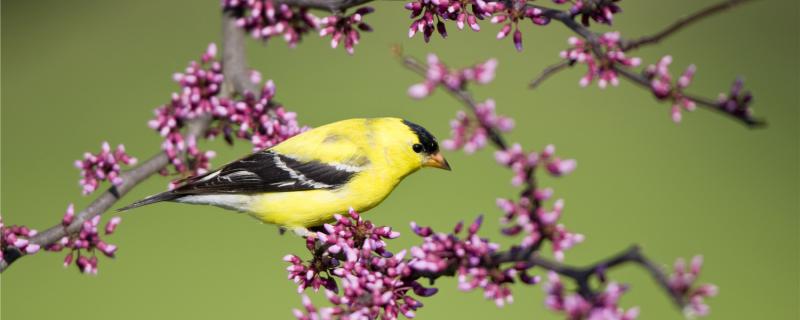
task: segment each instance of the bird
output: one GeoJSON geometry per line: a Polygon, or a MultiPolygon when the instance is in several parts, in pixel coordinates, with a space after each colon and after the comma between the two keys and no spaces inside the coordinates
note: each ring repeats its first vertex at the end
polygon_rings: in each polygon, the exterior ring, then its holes
{"type": "Polygon", "coordinates": [[[334,221],[336,214],[342,214],[352,210],[364,212],[380,204],[405,177],[424,167],[438,168],[450,171],[451,167],[440,151],[438,141],[428,130],[410,121],[392,117],[342,120],[305,131],[274,146],[253,153],[207,173],[186,178],[175,189],[150,196],[117,210],[123,211],[164,201],[192,204],[211,205],[248,214],[265,223],[277,225],[281,231],[290,230],[301,236],[307,235],[310,229],[334,221]]]}

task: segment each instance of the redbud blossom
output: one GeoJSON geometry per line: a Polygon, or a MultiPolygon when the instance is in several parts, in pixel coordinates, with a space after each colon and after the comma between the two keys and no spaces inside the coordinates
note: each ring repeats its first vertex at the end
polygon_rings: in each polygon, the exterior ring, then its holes
{"type": "Polygon", "coordinates": [[[618,306],[619,298],[627,291],[627,287],[613,282],[606,285],[604,290],[590,300],[576,293],[568,293],[555,272],[548,272],[548,281],[543,285],[546,295],[545,304],[548,309],[558,312],[563,313],[567,319],[587,319],[598,320],[602,319],[627,320],[637,319],[639,312],[638,306],[626,310],[618,306]]]}
{"type": "Polygon", "coordinates": [[[135,165],[137,160],[126,153],[124,145],[121,144],[117,146],[116,150],[112,151],[108,142],[102,142],[101,153],[93,154],[88,152],[84,153],[84,160],[75,160],[75,167],[81,170],[81,178],[79,183],[82,187],[84,195],[88,195],[97,189],[101,181],[109,181],[115,185],[119,185],[123,182],[121,176],[121,165],[135,165]]]}
{"type": "Polygon", "coordinates": [[[428,67],[425,82],[413,85],[408,90],[408,94],[413,98],[420,99],[429,96],[438,85],[442,84],[450,88],[457,89],[462,89],[471,81],[480,84],[486,84],[494,80],[497,63],[497,59],[490,59],[483,63],[478,64],[472,67],[459,70],[451,70],[444,64],[440,62],[438,57],[434,54],[429,54],[427,59],[428,67]]]}
{"type": "MultiPolygon", "coordinates": [[[[613,15],[622,11],[620,7],[615,3],[621,0],[576,0],[572,1],[572,6],[568,11],[574,16],[581,16],[581,21],[584,26],[590,26],[590,19],[603,24],[612,25],[613,15]]],[[[558,4],[566,3],[568,0],[554,0],[552,1],[558,4]]]]}
{"type": "Polygon", "coordinates": [[[336,215],[336,223],[324,225],[323,230],[312,234],[307,239],[307,247],[314,257],[307,263],[295,255],[288,255],[283,259],[292,265],[287,268],[290,278],[298,284],[298,291],[302,291],[309,286],[316,290],[320,287],[326,287],[326,296],[333,306],[321,308],[314,307],[307,297],[303,296],[304,311],[294,310],[295,317],[299,319],[331,319],[335,318],[362,319],[373,319],[377,318],[396,319],[400,314],[410,318],[422,304],[408,294],[412,292],[419,296],[429,296],[436,293],[436,289],[424,287],[415,280],[405,279],[413,272],[408,261],[404,260],[405,250],[395,255],[386,250],[386,239],[396,238],[400,234],[387,227],[376,227],[369,221],[363,220],[357,212],[350,210],[347,215],[336,215]],[[335,278],[339,279],[341,286],[337,285],[335,278]]]}
{"type": "Polygon", "coordinates": [[[747,91],[742,91],[744,79],[739,78],[734,81],[729,92],[730,93],[720,93],[717,101],[717,106],[724,111],[738,118],[748,120],[752,120],[752,110],[749,106],[753,99],[753,97],[751,93],[747,91]]]}
{"type": "Polygon", "coordinates": [[[514,128],[514,120],[508,117],[497,115],[495,112],[495,100],[490,99],[477,105],[475,111],[475,118],[468,117],[466,113],[462,111],[457,112],[456,119],[451,120],[451,137],[442,141],[442,146],[446,149],[453,150],[462,149],[468,153],[472,153],[486,146],[488,138],[488,133],[487,128],[499,132],[507,132],[514,128]]]}
{"type": "Polygon", "coordinates": [[[586,74],[580,79],[579,84],[583,87],[588,86],[593,80],[597,79],[599,88],[605,88],[609,83],[614,86],[617,86],[619,82],[617,73],[614,69],[615,64],[632,67],[638,66],[641,62],[639,57],[628,58],[621,49],[620,36],[620,32],[608,32],[597,38],[597,48],[593,48],[594,45],[583,39],[571,36],[568,41],[572,48],[560,52],[561,58],[568,60],[570,64],[578,63],[587,65],[588,69],[586,74]],[[597,50],[601,52],[597,57],[593,50],[597,50]]]}
{"type": "MultiPolygon", "coordinates": [[[[162,147],[176,171],[180,173],[200,174],[210,167],[209,159],[214,155],[205,152],[201,152],[197,149],[195,140],[186,141],[181,134],[181,130],[187,121],[194,119],[202,115],[210,113],[218,108],[224,103],[218,96],[223,81],[222,66],[216,59],[217,50],[216,45],[211,43],[199,61],[190,62],[184,73],[177,73],[172,77],[181,87],[180,93],[173,93],[171,102],[156,109],[155,114],[156,118],[148,122],[149,126],[158,132],[164,139],[162,147]],[[185,152],[189,153],[187,160],[180,156],[185,152]]],[[[166,170],[162,174],[167,174],[166,170]]]]}
{"type": "Polygon", "coordinates": [[[331,47],[334,48],[338,47],[339,43],[344,42],[345,49],[351,56],[354,52],[354,46],[358,44],[360,39],[360,31],[371,32],[372,28],[367,24],[363,22],[363,16],[374,11],[373,7],[361,7],[352,14],[347,16],[335,15],[326,17],[319,20],[320,36],[331,36],[331,47]]]}
{"type": "Polygon", "coordinates": [[[247,32],[254,38],[266,41],[274,37],[282,37],[290,47],[295,47],[306,33],[319,28],[320,19],[309,12],[308,7],[293,7],[286,4],[270,0],[222,0],[223,10],[230,12],[236,17],[236,24],[247,32]]]}
{"type": "Polygon", "coordinates": [[[218,125],[211,128],[209,135],[214,136],[221,133],[229,144],[233,144],[233,137],[236,137],[249,140],[253,145],[253,150],[255,151],[274,146],[287,139],[308,129],[299,127],[296,118],[296,113],[288,111],[273,101],[276,90],[273,80],[267,80],[258,98],[254,93],[246,92],[242,100],[234,101],[226,100],[214,110],[214,117],[219,120],[218,125]]]}
{"type": "Polygon", "coordinates": [[[694,286],[700,273],[703,261],[702,256],[697,255],[693,258],[688,269],[684,259],[680,258],[675,261],[673,274],[668,278],[668,283],[671,290],[687,302],[686,308],[684,311],[688,317],[705,316],[709,314],[710,308],[705,304],[704,299],[710,297],[717,296],[718,290],[714,284],[703,284],[698,286],[694,286]]]}
{"type": "Polygon", "coordinates": [[[0,260],[4,259],[2,253],[12,247],[17,249],[22,254],[35,254],[42,248],[37,244],[31,243],[29,239],[37,234],[37,231],[29,228],[25,226],[13,225],[7,227],[3,224],[1,215],[0,218],[0,260]]]}
{"type": "Polygon", "coordinates": [[[651,82],[651,90],[656,97],[661,100],[671,99],[673,103],[671,110],[671,116],[673,121],[677,123],[681,121],[682,117],[681,110],[692,111],[696,109],[696,105],[694,101],[684,95],[682,90],[690,85],[696,71],[695,65],[690,65],[673,85],[672,77],[669,71],[669,66],[672,61],[672,57],[668,55],[661,58],[657,64],[648,66],[645,70],[644,74],[651,82]]]}

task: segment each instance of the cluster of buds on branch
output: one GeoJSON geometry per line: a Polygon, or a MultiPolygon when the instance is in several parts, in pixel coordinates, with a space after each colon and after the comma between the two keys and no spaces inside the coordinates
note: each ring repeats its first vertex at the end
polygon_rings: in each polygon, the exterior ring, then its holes
{"type": "Polygon", "coordinates": [[[75,167],[81,170],[81,178],[79,183],[82,187],[83,194],[87,195],[95,191],[98,187],[101,181],[110,181],[113,185],[118,185],[122,183],[122,179],[120,175],[122,165],[132,166],[136,164],[137,160],[126,153],[124,145],[121,144],[117,146],[116,150],[112,151],[108,142],[103,142],[100,153],[94,154],[88,152],[84,153],[84,160],[75,160],[75,167]]]}
{"type": "MultiPolygon", "coordinates": [[[[258,98],[253,92],[244,92],[239,99],[223,97],[220,94],[224,77],[221,64],[217,59],[217,46],[211,43],[199,61],[191,61],[184,73],[177,73],[172,77],[182,88],[179,93],[173,93],[171,102],[155,110],[155,118],[149,121],[149,126],[158,132],[164,139],[162,146],[176,172],[185,175],[203,174],[210,169],[210,159],[214,157],[215,152],[199,150],[195,137],[184,138],[181,132],[188,122],[203,117],[209,117],[212,123],[205,136],[209,138],[222,135],[229,144],[233,144],[234,137],[249,140],[257,150],[273,146],[301,132],[303,128],[299,127],[294,112],[290,112],[273,101],[276,88],[271,80],[266,81],[258,98]]],[[[251,73],[251,81],[260,82],[260,73],[251,73]]],[[[166,176],[169,172],[165,169],[160,172],[166,176]]],[[[176,183],[171,183],[169,187],[174,187],[176,183]]]]}
{"type": "Polygon", "coordinates": [[[318,290],[321,286],[325,287],[326,294],[333,307],[315,308],[307,297],[303,297],[306,313],[295,309],[295,316],[299,319],[332,319],[336,318],[359,319],[395,319],[401,314],[409,318],[414,316],[414,311],[423,305],[409,293],[421,296],[429,296],[435,293],[435,289],[426,288],[411,276],[415,270],[412,263],[404,259],[405,251],[394,254],[387,250],[385,240],[398,237],[400,234],[387,227],[377,227],[370,222],[363,220],[357,212],[352,210],[345,216],[336,216],[336,224],[326,224],[323,231],[308,235],[307,246],[314,258],[306,263],[299,256],[288,255],[283,259],[292,264],[288,268],[289,278],[298,284],[298,291],[302,292],[307,286],[318,290]],[[341,289],[334,279],[338,278],[341,283],[341,289]]]}
{"type": "MultiPolygon", "coordinates": [[[[96,216],[91,219],[83,222],[79,232],[64,237],[53,243],[44,246],[44,250],[52,252],[58,252],[66,249],[70,250],[64,258],[64,268],[74,263],[81,272],[87,274],[97,274],[98,268],[98,259],[96,255],[97,250],[107,257],[113,258],[117,249],[115,245],[103,241],[99,230],[100,216],[96,216]]],[[[5,260],[4,254],[8,252],[31,255],[39,252],[42,247],[29,241],[39,233],[35,230],[24,226],[5,226],[0,216],[0,231],[2,238],[0,242],[0,261],[5,260]]],[[[74,205],[70,204],[61,220],[60,226],[66,229],[75,221],[74,205]]],[[[105,235],[113,234],[122,218],[113,217],[106,224],[104,228],[105,235]]]]}
{"type": "Polygon", "coordinates": [[[614,70],[614,66],[618,64],[622,66],[635,67],[641,63],[641,59],[637,57],[629,58],[624,53],[621,48],[619,32],[609,32],[599,36],[596,44],[589,43],[585,40],[574,37],[569,38],[568,43],[573,47],[560,53],[561,58],[566,59],[570,65],[577,63],[586,64],[588,68],[587,72],[581,79],[579,83],[582,87],[588,86],[594,79],[598,79],[598,87],[605,88],[609,83],[615,87],[619,84],[617,72],[614,70]],[[595,54],[595,50],[599,52],[595,54]]]}
{"type": "Polygon", "coordinates": [[[372,7],[364,7],[357,9],[351,16],[340,13],[321,18],[316,16],[310,12],[308,7],[293,7],[283,3],[276,3],[272,0],[222,0],[223,10],[229,12],[235,16],[237,25],[247,31],[252,37],[266,41],[273,37],[280,36],[288,43],[290,47],[294,47],[301,41],[303,36],[312,31],[318,32],[321,37],[331,36],[331,48],[337,48],[343,41],[345,50],[350,54],[354,54],[354,47],[360,41],[360,31],[370,32],[372,28],[363,21],[363,16],[374,11],[372,7]]]}
{"type": "Polygon", "coordinates": [[[408,94],[412,97],[418,99],[424,98],[432,94],[436,87],[443,85],[448,88],[455,89],[461,89],[471,82],[479,84],[485,84],[489,83],[494,79],[496,70],[498,63],[496,59],[490,59],[484,62],[469,68],[451,70],[443,63],[439,59],[435,54],[429,54],[427,58],[428,67],[425,76],[425,80],[421,83],[413,85],[408,89],[408,94]]]}
{"type": "Polygon", "coordinates": [[[30,243],[29,238],[37,234],[37,230],[28,228],[29,227],[15,225],[5,226],[0,215],[0,260],[4,260],[4,253],[11,247],[17,248],[21,253],[28,254],[36,254],[41,248],[39,245],[30,243]]]}
{"type": "MultiPolygon", "coordinates": [[[[58,252],[65,249],[69,250],[64,259],[64,268],[74,263],[82,273],[96,275],[98,271],[98,259],[96,253],[98,250],[104,255],[110,258],[114,257],[117,249],[116,245],[110,244],[102,240],[100,229],[100,216],[96,216],[89,220],[84,221],[79,232],[73,235],[62,237],[58,242],[48,245],[45,249],[52,252],[58,252]]],[[[112,235],[121,221],[121,217],[113,217],[108,220],[103,229],[105,235],[112,235]]],[[[62,219],[62,226],[65,228],[69,227],[75,219],[74,206],[70,204],[62,219]]]]}
{"type": "Polygon", "coordinates": [[[648,66],[645,70],[644,74],[651,82],[651,90],[658,100],[671,99],[673,103],[671,111],[673,122],[681,122],[682,116],[681,110],[694,111],[696,108],[696,103],[688,97],[683,94],[683,89],[689,86],[697,69],[695,65],[690,65],[677,80],[673,86],[672,82],[672,78],[669,72],[668,68],[672,61],[672,56],[664,56],[657,64],[648,66]]]}

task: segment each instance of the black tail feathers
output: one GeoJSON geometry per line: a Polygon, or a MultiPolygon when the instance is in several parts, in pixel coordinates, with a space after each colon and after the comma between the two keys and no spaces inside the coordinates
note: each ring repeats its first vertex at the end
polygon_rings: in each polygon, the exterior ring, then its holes
{"type": "Polygon", "coordinates": [[[166,201],[170,201],[179,198],[184,195],[175,193],[172,191],[168,191],[159,194],[153,195],[116,210],[118,212],[125,211],[147,205],[159,202],[166,201]]]}

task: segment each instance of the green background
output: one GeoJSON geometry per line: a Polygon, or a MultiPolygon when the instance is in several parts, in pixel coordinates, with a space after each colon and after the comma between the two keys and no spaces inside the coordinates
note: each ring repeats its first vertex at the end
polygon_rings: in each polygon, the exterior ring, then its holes
{"type": "MultiPolygon", "coordinates": [[[[525,86],[546,65],[557,61],[570,33],[558,23],[544,28],[523,24],[525,51],[517,54],[510,39],[495,41],[496,27],[484,21],[482,33],[452,29],[446,41],[436,37],[426,46],[421,38],[407,39],[409,20],[401,2],[375,2],[376,12],[366,19],[377,31],[364,35],[354,57],[328,47],[328,40],[311,35],[291,50],[278,38],[266,45],[249,40],[247,51],[251,65],[278,84],[277,100],[298,113],[301,123],[313,126],[351,117],[400,116],[418,122],[443,139],[449,134],[448,121],[461,106],[441,91],[422,101],[413,101],[405,95],[408,86],[421,80],[391,57],[390,46],[401,43],[406,52],[421,58],[433,51],[452,66],[465,66],[494,56],[500,60],[496,81],[473,89],[477,99],[496,98],[499,112],[514,117],[519,125],[508,137],[533,150],[554,142],[560,155],[578,159],[578,171],[564,179],[541,179],[567,201],[563,223],[586,236],[587,241],[567,253],[567,262],[583,265],[639,242],[653,259],[669,265],[677,257],[703,253],[707,263],[701,280],[718,284],[722,293],[711,302],[713,319],[798,319],[798,228],[799,134],[798,2],[794,1],[758,1],[705,20],[657,45],[634,53],[650,64],[666,53],[674,55],[673,73],[694,62],[699,70],[690,91],[714,97],[741,73],[756,96],[755,112],[771,123],[767,129],[753,130],[704,109],[685,115],[681,125],[671,123],[667,105],[656,102],[649,93],[624,81],[617,89],[580,88],[576,83],[586,69],[582,66],[555,76],[534,91],[525,86]]],[[[70,201],[82,209],[94,196],[81,197],[73,162],[85,151],[97,152],[102,141],[125,144],[130,153],[144,160],[158,150],[160,137],[145,125],[155,107],[166,102],[176,87],[170,77],[220,38],[219,0],[185,1],[2,1],[2,212],[5,223],[44,228],[58,222],[70,201]]],[[[305,254],[303,242],[291,236],[279,236],[275,228],[216,208],[165,204],[139,209],[124,216],[118,233],[108,239],[120,247],[117,260],[102,259],[97,278],[61,268],[62,254],[43,253],[20,260],[2,276],[2,319],[78,318],[83,319],[219,318],[286,319],[300,303],[294,284],[287,280],[281,257],[287,253],[305,254]]],[[[419,241],[406,227],[411,220],[443,230],[482,213],[488,217],[482,234],[500,240],[495,198],[515,195],[508,171],[494,164],[491,150],[470,156],[450,151],[447,156],[455,171],[424,170],[406,179],[386,201],[367,215],[378,224],[393,226],[405,235],[389,244],[398,251],[419,241]]],[[[424,299],[419,319],[558,318],[543,307],[542,287],[515,286],[515,304],[499,309],[477,292],[459,292],[454,278],[440,281],[441,294],[424,299]]],[[[649,33],[712,1],[650,1],[621,1],[625,12],[616,17],[614,28],[631,37],[649,33]]],[[[628,266],[613,270],[612,277],[632,286],[622,305],[642,307],[642,319],[675,319],[681,316],[642,270],[628,266]]],[[[239,141],[233,149],[218,141],[203,144],[218,151],[217,165],[249,152],[249,143],[239,141]]],[[[166,188],[167,178],[153,177],[122,200],[127,203],[166,188]]]]}

